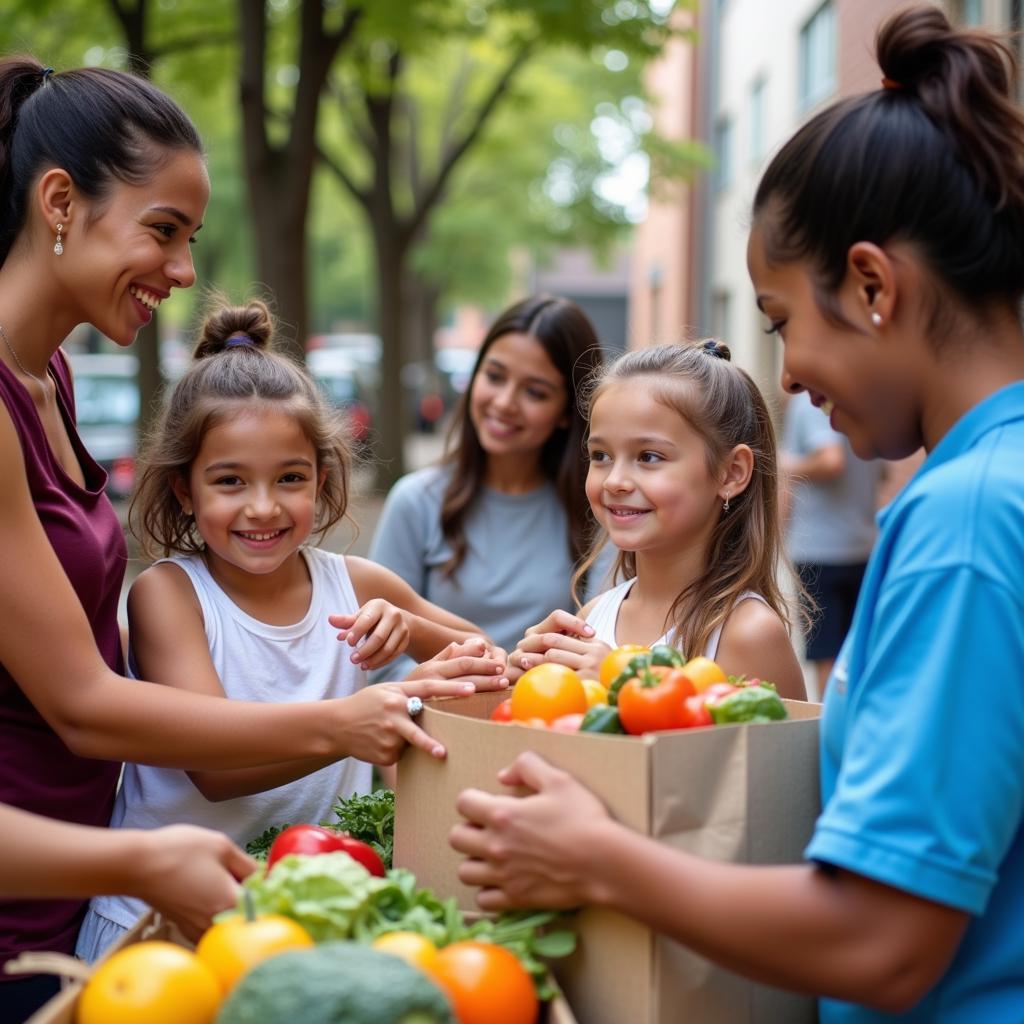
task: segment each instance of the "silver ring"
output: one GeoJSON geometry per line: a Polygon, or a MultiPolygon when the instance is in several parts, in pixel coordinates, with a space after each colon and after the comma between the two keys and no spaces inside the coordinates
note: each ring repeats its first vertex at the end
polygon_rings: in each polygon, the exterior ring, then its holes
{"type": "Polygon", "coordinates": [[[412,717],[416,716],[423,710],[423,702],[419,696],[412,696],[407,699],[406,705],[408,714],[412,717]]]}

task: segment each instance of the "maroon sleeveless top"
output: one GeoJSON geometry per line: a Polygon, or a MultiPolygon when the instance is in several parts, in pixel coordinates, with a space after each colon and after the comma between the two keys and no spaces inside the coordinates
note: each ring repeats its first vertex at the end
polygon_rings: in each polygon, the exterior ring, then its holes
{"type": "MultiPolygon", "coordinates": [[[[84,489],[68,476],[52,452],[31,396],[7,366],[0,360],[0,396],[16,428],[23,452],[28,483],[39,519],[85,611],[103,659],[116,673],[124,672],[117,613],[127,556],[125,540],[115,510],[103,492],[107,475],[85,450],[75,427],[75,408],[69,368],[62,352],[56,352],[48,368],[57,385],[57,399],[68,435],[85,477],[84,489]]],[[[120,767],[119,763],[81,758],[72,753],[35,709],[5,667],[0,664],[0,802],[68,822],[108,827],[120,767]]],[[[83,901],[0,901],[0,964],[25,949],[73,952],[85,905],[83,901]]],[[[14,980],[0,971],[0,982],[14,980]]],[[[75,679],[66,679],[62,685],[75,686],[75,679]]]]}

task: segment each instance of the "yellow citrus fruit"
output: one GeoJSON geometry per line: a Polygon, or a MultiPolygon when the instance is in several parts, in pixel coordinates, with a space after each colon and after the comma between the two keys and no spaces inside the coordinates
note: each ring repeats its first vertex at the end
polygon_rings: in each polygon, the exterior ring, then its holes
{"type": "Polygon", "coordinates": [[[436,968],[438,960],[438,949],[430,939],[418,933],[409,931],[395,931],[379,935],[372,943],[373,948],[399,957],[428,974],[432,974],[436,968]]]}
{"type": "Polygon", "coordinates": [[[605,688],[609,687],[614,680],[627,666],[630,660],[637,654],[650,651],[646,646],[635,644],[626,644],[613,649],[602,661],[599,672],[599,681],[605,688]]]}
{"type": "Polygon", "coordinates": [[[115,953],[99,965],[84,987],[77,1006],[76,1024],[212,1024],[223,995],[221,986],[213,972],[192,952],[169,942],[154,940],[134,944],[115,953]]]}
{"type": "Polygon", "coordinates": [[[229,992],[245,974],[259,963],[280,952],[314,946],[314,942],[308,932],[298,923],[284,915],[268,914],[257,916],[251,921],[240,915],[215,923],[204,933],[196,947],[196,954],[218,979],[224,992],[229,992]]]}
{"type": "Polygon", "coordinates": [[[587,700],[588,708],[598,704],[607,704],[608,694],[606,687],[596,680],[590,679],[583,679],[582,682],[587,700]]]}
{"type": "Polygon", "coordinates": [[[706,657],[700,656],[690,660],[683,666],[682,671],[693,684],[698,694],[704,691],[714,684],[728,681],[726,674],[717,663],[706,657]]]}
{"type": "Polygon", "coordinates": [[[581,679],[574,671],[563,665],[545,662],[526,671],[515,684],[511,697],[512,719],[520,722],[532,718],[540,718],[549,723],[562,715],[587,711],[587,699],[581,679]]]}

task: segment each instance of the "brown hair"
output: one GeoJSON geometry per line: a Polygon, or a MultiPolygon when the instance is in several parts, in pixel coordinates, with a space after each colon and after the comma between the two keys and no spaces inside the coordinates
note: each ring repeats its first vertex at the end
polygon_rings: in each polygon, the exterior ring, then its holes
{"type": "Polygon", "coordinates": [[[498,339],[513,333],[527,334],[539,343],[566,383],[568,427],[557,427],[542,449],[541,464],[546,477],[554,483],[568,520],[568,549],[574,565],[583,557],[589,546],[595,524],[584,493],[585,467],[582,444],[586,425],[577,400],[584,382],[602,364],[603,352],[591,322],[577,305],[567,299],[541,295],[528,298],[506,309],[493,323],[481,345],[470,382],[462,398],[448,438],[444,463],[453,470],[443,498],[441,510],[441,529],[453,552],[443,571],[451,578],[462,562],[467,552],[464,524],[472,504],[483,485],[487,459],[471,419],[469,404],[474,382],[489,349],[498,339]]]}
{"type": "MultiPolygon", "coordinates": [[[[588,418],[601,394],[618,382],[644,377],[651,399],[679,414],[705,441],[708,472],[717,474],[727,454],[740,443],[749,446],[754,456],[753,472],[746,490],[730,499],[730,510],[722,513],[712,532],[703,574],[678,594],[669,613],[674,641],[689,657],[703,652],[713,631],[724,623],[743,591],[759,593],[789,628],[792,624],[790,610],[778,584],[778,570],[788,564],[782,548],[778,508],[776,438],[769,411],[757,385],[746,372],[731,362],[730,350],[721,342],[710,340],[691,344],[654,346],[631,351],[617,359],[593,380],[588,396],[588,418]]],[[[615,578],[630,578],[636,575],[635,554],[620,550],[615,567],[615,578]]],[[[595,543],[582,568],[591,566],[608,539],[603,534],[595,543]]]]}
{"type": "Polygon", "coordinates": [[[149,557],[200,552],[204,545],[192,518],[185,514],[174,494],[172,483],[186,477],[208,431],[234,414],[234,404],[241,401],[282,409],[294,417],[315,449],[318,474],[325,474],[317,498],[319,508],[315,533],[319,538],[344,517],[348,500],[348,484],[352,463],[347,427],[341,417],[326,406],[315,383],[301,366],[272,350],[273,320],[265,303],[256,300],[243,307],[234,307],[222,303],[205,317],[193,355],[193,364],[176,384],[158,422],[144,446],[139,461],[139,477],[129,511],[129,527],[149,557]]]}
{"type": "Polygon", "coordinates": [[[932,298],[934,327],[945,310],[942,295],[955,294],[963,304],[980,312],[992,303],[1016,303],[1024,292],[1024,118],[1016,100],[1017,68],[1012,49],[989,32],[953,28],[939,8],[929,4],[896,13],[881,26],[876,39],[877,58],[888,86],[833,105],[809,121],[780,150],[763,175],[754,200],[754,215],[764,234],[766,257],[777,264],[807,259],[815,270],[816,299],[826,317],[841,322],[834,294],[846,275],[848,250],[858,240],[883,245],[895,239],[911,243],[938,280],[932,298]]]}

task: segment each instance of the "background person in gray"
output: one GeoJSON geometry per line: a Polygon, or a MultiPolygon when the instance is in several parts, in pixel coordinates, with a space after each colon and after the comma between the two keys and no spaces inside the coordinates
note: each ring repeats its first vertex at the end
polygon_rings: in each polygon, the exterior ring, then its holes
{"type": "MultiPolygon", "coordinates": [[[[499,316],[484,338],[469,385],[452,426],[442,464],[404,476],[388,494],[370,550],[370,558],[397,573],[422,595],[473,622],[507,652],[514,648],[528,628],[559,607],[573,607],[570,582],[575,564],[583,557],[595,526],[584,491],[586,471],[583,444],[586,425],[577,400],[582,385],[602,360],[601,347],[590,321],[574,302],[540,295],[517,303],[499,316]]],[[[604,572],[597,565],[588,575],[588,597],[599,590],[604,572]]],[[[407,667],[398,663],[373,675],[393,679],[407,667]]]]}
{"type": "Polygon", "coordinates": [[[806,656],[815,666],[819,697],[823,696],[833,664],[850,626],[866,564],[876,537],[875,517],[878,485],[883,463],[879,460],[865,461],[855,457],[845,436],[832,429],[825,411],[813,405],[806,391],[791,397],[785,412],[780,461],[783,478],[784,510],[789,512],[786,533],[787,551],[809,595],[819,607],[814,611],[803,593],[800,597],[812,621],[806,640],[806,656]]]}

